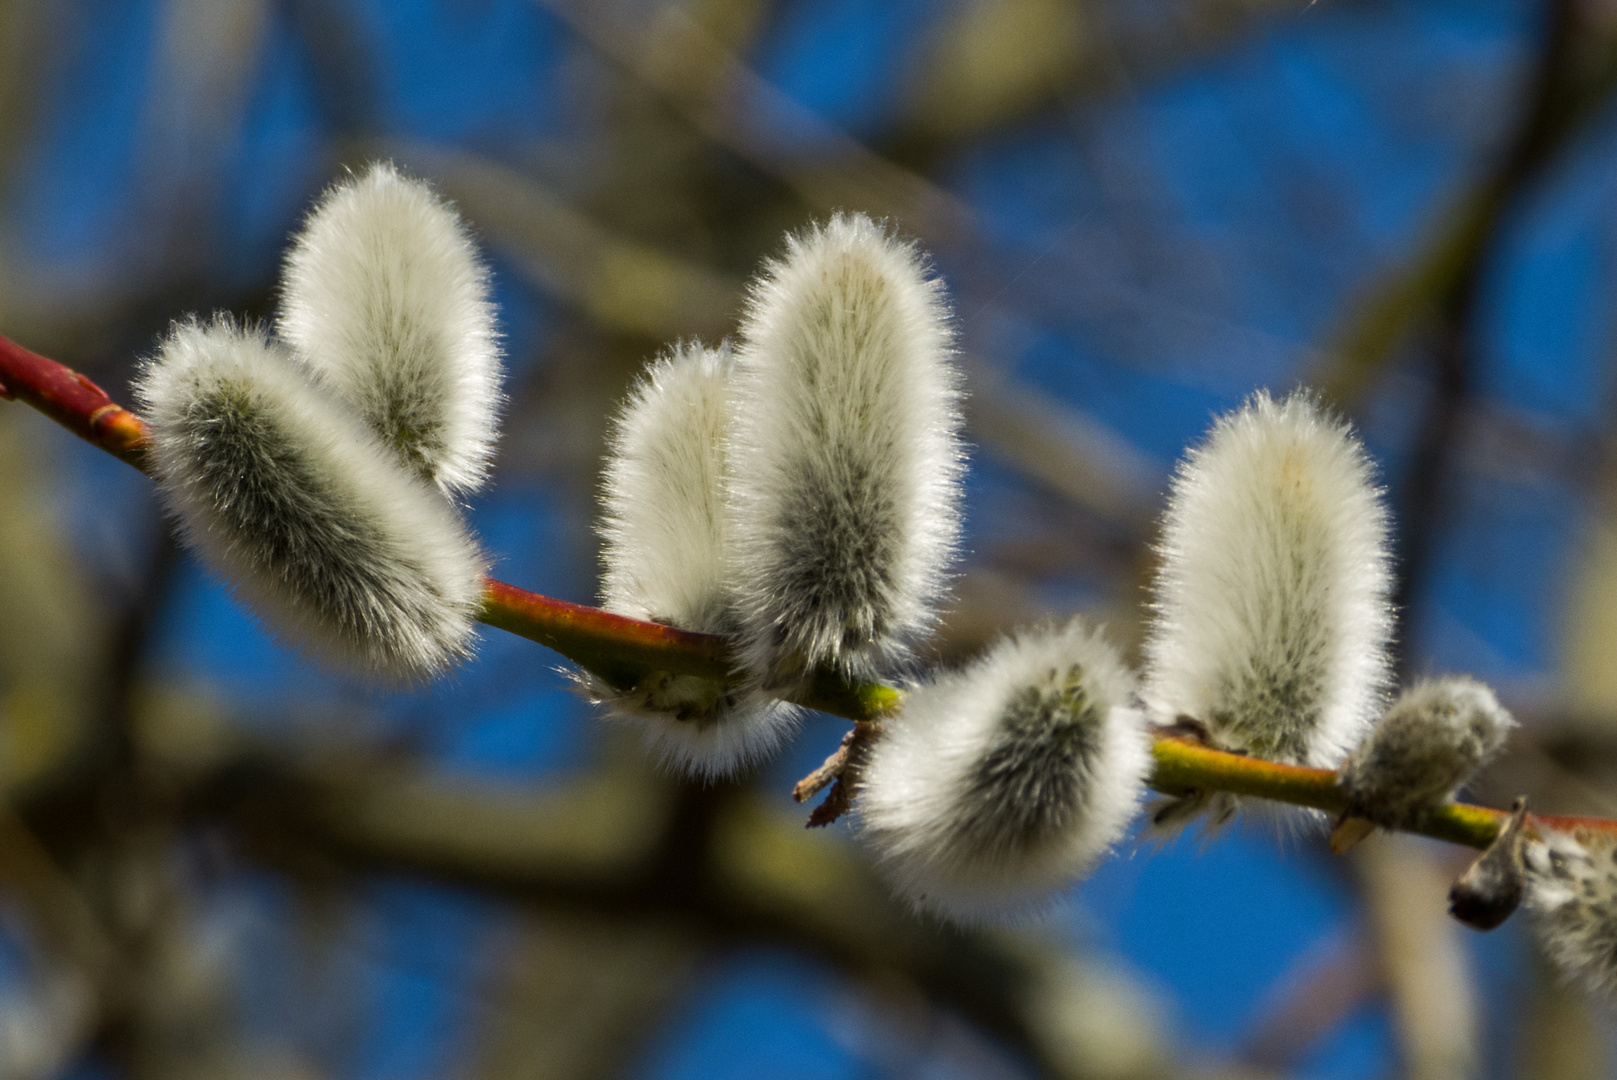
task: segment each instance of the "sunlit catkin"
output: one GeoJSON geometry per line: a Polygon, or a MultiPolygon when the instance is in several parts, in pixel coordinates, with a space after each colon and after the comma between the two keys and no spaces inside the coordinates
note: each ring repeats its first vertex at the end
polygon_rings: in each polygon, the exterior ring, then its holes
{"type": "Polygon", "coordinates": [[[963,921],[1036,910],[1087,869],[1121,837],[1138,806],[1151,758],[1142,713],[1132,707],[1133,677],[1105,639],[1075,620],[1064,628],[1024,632],[1002,641],[972,665],[914,688],[868,753],[856,803],[860,835],[873,846],[885,874],[914,905],[963,921]]]}
{"type": "Polygon", "coordinates": [[[942,290],[917,251],[862,215],[840,215],[787,241],[785,257],[767,264],[751,295],[737,351],[730,461],[732,575],[739,594],[743,661],[766,685],[789,685],[815,667],[870,677],[902,658],[933,623],[958,535],[961,464],[957,378],[951,362],[951,335],[942,290]]]}
{"type": "MultiPolygon", "coordinates": [[[[1160,547],[1144,683],[1145,701],[1163,723],[1186,718],[1204,725],[1214,745],[1276,761],[1333,767],[1380,713],[1389,676],[1388,643],[1391,626],[1386,513],[1368,459],[1346,424],[1323,412],[1311,394],[1298,393],[1278,402],[1259,391],[1239,410],[1218,420],[1204,443],[1189,453],[1174,476],[1160,547]]],[[[1215,813],[1226,818],[1235,803],[1219,797],[1215,813]]]]}
{"type": "Polygon", "coordinates": [[[1343,764],[1338,781],[1350,798],[1350,812],[1389,827],[1406,827],[1422,811],[1447,800],[1502,748],[1515,722],[1486,685],[1465,676],[1422,681],[1403,692],[1343,764]]]}
{"type": "Polygon", "coordinates": [[[307,220],[286,256],[278,331],[313,372],[347,398],[362,417],[415,470],[447,492],[470,492],[485,480],[495,436],[501,361],[488,275],[459,216],[423,182],[405,176],[386,162],[330,187],[307,220]]]}
{"type": "Polygon", "coordinates": [[[259,332],[241,330],[223,320],[177,325],[135,387],[152,434],[153,467],[165,501],[185,541],[277,635],[367,675],[409,682],[437,674],[470,651],[484,568],[482,555],[447,502],[408,469],[342,406],[310,384],[300,366],[259,332]]]}
{"type": "MultiPolygon", "coordinates": [[[[678,346],[654,363],[636,386],[615,424],[603,484],[603,607],[617,613],[697,631],[731,634],[736,628],[733,590],[727,577],[725,537],[724,442],[730,418],[729,380],[733,365],[728,348],[706,349],[694,343],[678,346]]],[[[702,774],[723,774],[772,750],[791,725],[792,707],[762,695],[697,678],[658,673],[627,691],[591,681],[592,692],[616,715],[641,727],[649,744],[668,761],[702,774]]]]}

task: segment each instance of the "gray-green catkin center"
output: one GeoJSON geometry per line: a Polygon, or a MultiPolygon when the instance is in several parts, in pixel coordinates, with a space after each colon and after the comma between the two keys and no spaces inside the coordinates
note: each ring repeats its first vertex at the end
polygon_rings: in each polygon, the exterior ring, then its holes
{"type": "Polygon", "coordinates": [[[424,479],[434,481],[436,469],[447,453],[443,404],[448,395],[443,368],[436,358],[445,349],[422,330],[393,325],[376,347],[384,356],[371,367],[378,377],[365,413],[372,427],[385,442],[404,458],[410,468],[424,479]]]}
{"type": "MultiPolygon", "coordinates": [[[[1270,567],[1280,580],[1253,583],[1250,596],[1277,598],[1282,601],[1265,610],[1254,603],[1245,615],[1257,643],[1244,664],[1223,673],[1206,721],[1222,745],[1246,750],[1262,758],[1286,761],[1306,761],[1312,736],[1320,722],[1331,623],[1329,613],[1318,608],[1331,600],[1327,583],[1322,581],[1318,553],[1330,546],[1318,516],[1308,504],[1312,492],[1285,492],[1278,501],[1278,527],[1268,539],[1275,549],[1269,558],[1254,561],[1254,565],[1270,567]]],[[[1281,469],[1278,487],[1299,483],[1295,469],[1281,469]]]]}
{"type": "Polygon", "coordinates": [[[958,830],[974,849],[1025,853],[1066,830],[1083,808],[1084,796],[1091,786],[1090,767],[1099,754],[1103,720],[1084,692],[1077,667],[1064,672],[1051,671],[1048,684],[1023,688],[1014,695],[1003,713],[994,747],[975,765],[966,784],[958,830]]]}
{"type": "Polygon", "coordinates": [[[393,603],[380,599],[398,594],[399,575],[411,575],[417,588],[436,598],[425,570],[408,562],[388,539],[323,482],[288,436],[256,402],[249,388],[226,383],[199,396],[187,407],[184,421],[196,450],[197,484],[203,490],[230,493],[215,500],[214,509],[239,547],[251,549],[252,560],[294,586],[301,600],[353,638],[389,637],[399,615],[393,603]],[[378,575],[377,566],[393,567],[395,574],[378,575]]]}

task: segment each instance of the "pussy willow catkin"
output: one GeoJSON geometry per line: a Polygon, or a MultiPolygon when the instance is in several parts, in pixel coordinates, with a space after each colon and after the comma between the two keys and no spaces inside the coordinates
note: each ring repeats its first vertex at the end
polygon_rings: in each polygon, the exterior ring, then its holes
{"type": "Polygon", "coordinates": [[[729,445],[731,573],[737,589],[743,663],[767,685],[789,685],[817,666],[867,678],[890,668],[933,626],[957,539],[962,459],[956,373],[951,362],[951,334],[943,291],[917,251],[862,215],[839,215],[788,240],[785,256],[768,264],[752,290],[736,354],[733,427],[729,445]]]}
{"type": "Polygon", "coordinates": [[[1486,685],[1464,676],[1421,681],[1403,692],[1340,768],[1339,783],[1350,797],[1352,813],[1390,827],[1408,826],[1420,812],[1449,799],[1502,749],[1515,722],[1486,685]]]}
{"type": "Polygon", "coordinates": [[[914,687],[868,754],[856,807],[860,835],[871,845],[885,874],[915,906],[965,921],[1037,909],[1085,871],[1122,836],[1139,805],[1151,758],[1142,714],[1132,706],[1133,678],[1113,647],[1076,619],[1065,627],[1026,631],[1001,641],[977,662],[914,687]]]}
{"type": "Polygon", "coordinates": [[[431,677],[470,653],[485,564],[480,551],[447,501],[410,470],[359,419],[312,385],[289,355],[262,334],[221,320],[176,325],[135,387],[151,432],[153,470],[183,539],[275,633],[320,655],[372,676],[403,682],[431,677]]]}
{"type": "MultiPolygon", "coordinates": [[[[1276,401],[1260,390],[1239,410],[1218,420],[1203,444],[1188,453],[1174,478],[1164,522],[1146,653],[1144,696],[1159,722],[1188,718],[1204,725],[1215,745],[1269,759],[1316,766],[1335,766],[1381,712],[1389,675],[1388,644],[1391,627],[1386,512],[1366,454],[1345,423],[1329,415],[1305,392],[1276,401]]],[[[1213,800],[1218,818],[1227,817],[1236,804],[1224,796],[1213,800]]],[[[1192,811],[1197,799],[1177,806],[1192,811]]]]}
{"type": "MultiPolygon", "coordinates": [[[[729,387],[733,363],[728,347],[711,349],[694,343],[679,345],[654,362],[635,387],[614,424],[603,482],[602,555],[602,604],[610,611],[697,631],[732,634],[738,627],[733,584],[728,573],[726,539],[729,521],[725,487],[725,443],[732,413],[729,387]]],[[[769,752],[791,728],[796,709],[759,692],[697,678],[656,673],[632,688],[614,688],[592,679],[590,692],[616,716],[639,727],[651,747],[666,761],[702,775],[724,774],[769,752]]]]}

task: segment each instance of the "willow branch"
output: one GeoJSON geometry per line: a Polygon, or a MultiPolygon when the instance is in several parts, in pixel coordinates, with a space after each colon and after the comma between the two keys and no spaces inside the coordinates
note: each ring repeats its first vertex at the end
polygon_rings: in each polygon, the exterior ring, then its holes
{"type": "MultiPolygon", "coordinates": [[[[536,594],[490,578],[486,583],[480,621],[545,645],[613,684],[626,687],[658,670],[727,682],[735,674],[727,638],[633,619],[594,608],[536,594]]],[[[145,424],[83,375],[0,337],[0,396],[26,402],[84,439],[145,472],[150,464],[145,452],[149,436],[145,424]]],[[[1158,735],[1154,745],[1155,768],[1149,782],[1158,792],[1173,795],[1199,790],[1225,791],[1341,814],[1348,806],[1332,770],[1289,765],[1216,750],[1172,735],[1158,735]]],[[[901,690],[880,684],[851,682],[823,672],[790,700],[867,725],[894,711],[904,698],[901,690]]],[[[1489,846],[1507,815],[1504,811],[1465,804],[1449,804],[1433,809],[1408,831],[1478,848],[1489,846]]],[[[1535,815],[1533,820],[1555,829],[1617,832],[1617,821],[1595,818],[1563,818],[1535,815]]]]}

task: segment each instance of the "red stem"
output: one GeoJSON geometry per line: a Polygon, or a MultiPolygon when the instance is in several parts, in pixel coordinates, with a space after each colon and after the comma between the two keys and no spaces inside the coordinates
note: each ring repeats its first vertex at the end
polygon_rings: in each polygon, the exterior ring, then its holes
{"type": "Polygon", "coordinates": [[[85,376],[0,336],[0,396],[22,400],[83,438],[143,471],[146,467],[144,451],[149,434],[142,420],[112,400],[102,389],[85,376]]]}

